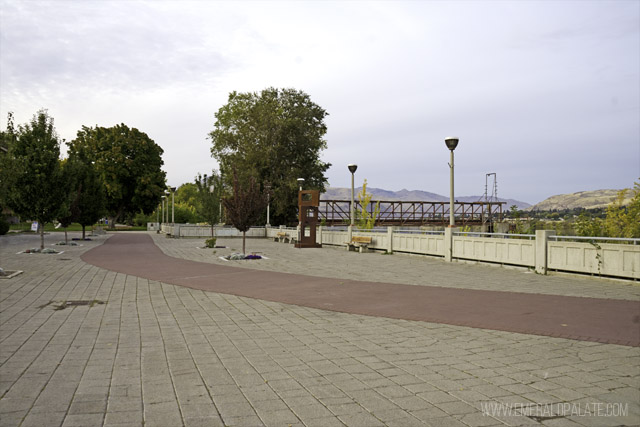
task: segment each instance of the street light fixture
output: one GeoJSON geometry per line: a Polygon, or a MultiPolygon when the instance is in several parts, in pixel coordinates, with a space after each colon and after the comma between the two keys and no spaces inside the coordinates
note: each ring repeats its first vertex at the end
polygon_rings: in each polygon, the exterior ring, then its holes
{"type": "Polygon", "coordinates": [[[350,214],[350,224],[353,228],[354,224],[354,175],[356,171],[358,166],[355,164],[350,164],[349,163],[348,168],[351,173],[351,193],[350,214]]]}
{"type": "Polygon", "coordinates": [[[302,187],[305,180],[304,178],[298,178],[297,180],[299,187],[299,191],[302,191],[302,187]]]}
{"type": "Polygon", "coordinates": [[[455,227],[454,210],[455,212],[454,205],[454,151],[458,144],[459,140],[457,137],[446,137],[445,142],[447,147],[450,151],[450,164],[449,162],[450,170],[450,223],[449,227],[455,227]]]}
{"type": "Polygon", "coordinates": [[[161,199],[161,224],[165,222],[165,201],[166,197],[167,196],[163,195],[161,197],[162,201],[161,199]]]}
{"type": "Polygon", "coordinates": [[[267,216],[266,227],[270,227],[270,196],[271,186],[270,184],[266,184],[265,187],[266,192],[267,190],[267,202],[268,200],[267,207],[267,216]]]}
{"type": "Polygon", "coordinates": [[[175,225],[174,217],[175,205],[175,195],[176,187],[170,187],[172,198],[172,225],[175,225]]]}

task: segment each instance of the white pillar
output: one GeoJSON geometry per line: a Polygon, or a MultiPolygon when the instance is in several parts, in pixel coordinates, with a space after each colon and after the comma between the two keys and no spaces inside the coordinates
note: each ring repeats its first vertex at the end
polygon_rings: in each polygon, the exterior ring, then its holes
{"type": "Polygon", "coordinates": [[[557,234],[555,230],[536,230],[535,253],[535,270],[537,273],[547,275],[548,247],[548,241],[549,236],[557,234]]]}
{"type": "Polygon", "coordinates": [[[453,262],[453,247],[454,243],[453,240],[454,232],[458,229],[455,227],[446,227],[444,231],[445,232],[444,237],[444,255],[445,261],[449,262],[453,262]]]}
{"type": "Polygon", "coordinates": [[[389,254],[393,253],[393,231],[394,227],[388,225],[387,230],[387,241],[388,239],[387,245],[387,249],[386,249],[389,254]]]}

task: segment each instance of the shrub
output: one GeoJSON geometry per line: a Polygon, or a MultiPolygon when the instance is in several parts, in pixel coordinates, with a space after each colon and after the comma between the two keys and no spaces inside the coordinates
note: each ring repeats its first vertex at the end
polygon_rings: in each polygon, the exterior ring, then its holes
{"type": "Polygon", "coordinates": [[[216,238],[210,238],[205,241],[205,246],[208,248],[214,248],[216,244],[216,238]]]}
{"type": "Polygon", "coordinates": [[[10,227],[10,225],[3,216],[0,216],[0,235],[4,235],[9,231],[10,227]]]}

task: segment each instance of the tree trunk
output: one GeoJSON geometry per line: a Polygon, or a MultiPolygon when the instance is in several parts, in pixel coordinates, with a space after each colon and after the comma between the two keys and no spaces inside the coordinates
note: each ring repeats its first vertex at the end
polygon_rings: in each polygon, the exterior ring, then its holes
{"type": "Polygon", "coordinates": [[[44,248],[44,224],[39,221],[38,224],[40,228],[41,245],[40,248],[42,251],[44,248]]]}
{"type": "Polygon", "coordinates": [[[246,246],[245,244],[246,242],[246,231],[243,231],[243,251],[242,253],[246,255],[246,248],[245,250],[246,246]]]}
{"type": "Polygon", "coordinates": [[[214,226],[215,225],[211,224],[211,236],[213,239],[214,235],[214,226]]]}
{"type": "Polygon", "coordinates": [[[82,225],[82,239],[84,242],[85,236],[85,225],[82,225]]]}
{"type": "Polygon", "coordinates": [[[65,236],[65,245],[69,244],[68,243],[67,227],[64,228],[65,236]]]}

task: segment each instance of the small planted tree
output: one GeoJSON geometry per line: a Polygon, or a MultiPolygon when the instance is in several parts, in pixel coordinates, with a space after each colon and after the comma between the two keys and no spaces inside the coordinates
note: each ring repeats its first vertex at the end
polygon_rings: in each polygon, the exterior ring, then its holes
{"type": "Polygon", "coordinates": [[[358,198],[361,207],[361,211],[356,211],[356,217],[357,227],[362,230],[371,230],[374,226],[380,211],[380,203],[377,202],[372,212],[369,212],[368,207],[371,201],[373,195],[366,192],[367,184],[367,180],[365,179],[361,190],[358,194],[358,198]]]}
{"type": "Polygon", "coordinates": [[[198,175],[195,180],[195,185],[197,189],[196,198],[197,200],[196,211],[200,217],[204,218],[211,225],[211,237],[214,238],[214,226],[220,219],[220,196],[222,192],[222,183],[220,179],[214,171],[211,176],[203,175],[205,176],[198,175]]]}
{"type": "Polygon", "coordinates": [[[9,180],[8,193],[6,197],[8,206],[24,218],[34,219],[39,222],[41,242],[41,249],[44,249],[44,225],[62,215],[68,207],[67,200],[69,188],[63,175],[59,157],[60,153],[60,141],[54,127],[53,120],[45,110],[40,110],[27,124],[19,126],[15,136],[15,140],[8,153],[9,168],[12,176],[9,180]]]}
{"type": "Polygon", "coordinates": [[[246,183],[240,183],[235,169],[233,172],[233,194],[228,197],[224,197],[222,201],[227,213],[227,217],[230,223],[236,228],[243,233],[243,253],[246,253],[246,231],[258,221],[267,205],[268,199],[268,192],[262,192],[254,177],[249,177],[246,183]]]}

